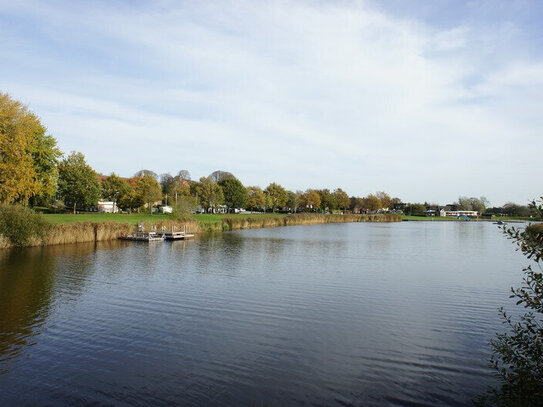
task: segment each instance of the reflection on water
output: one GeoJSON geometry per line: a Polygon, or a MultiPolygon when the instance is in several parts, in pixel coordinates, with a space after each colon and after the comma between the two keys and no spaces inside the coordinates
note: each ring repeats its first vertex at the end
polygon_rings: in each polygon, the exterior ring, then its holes
{"type": "Polygon", "coordinates": [[[140,244],[118,242],[57,246],[0,252],[0,390],[0,405],[122,404],[127,405],[283,405],[287,404],[346,405],[467,405],[494,380],[487,365],[489,337],[501,327],[495,309],[507,301],[508,287],[517,281],[523,259],[493,225],[486,223],[409,222],[398,224],[350,224],[303,226],[241,231],[184,242],[140,244]]]}

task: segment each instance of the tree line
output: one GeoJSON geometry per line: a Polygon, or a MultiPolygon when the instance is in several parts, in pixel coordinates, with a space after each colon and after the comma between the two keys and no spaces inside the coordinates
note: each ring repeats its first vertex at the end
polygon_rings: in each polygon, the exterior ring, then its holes
{"type": "MultiPolygon", "coordinates": [[[[176,174],[159,174],[143,168],[131,177],[124,178],[114,173],[108,176],[100,175],[87,163],[83,154],[75,151],[64,157],[55,141],[36,115],[20,102],[13,99],[7,94],[0,92],[0,202],[4,204],[18,204],[62,210],[66,207],[75,212],[96,206],[100,199],[112,201],[121,209],[128,212],[140,211],[144,209],[151,211],[154,204],[160,202],[173,206],[182,212],[199,208],[206,212],[225,208],[230,211],[236,208],[260,211],[319,212],[350,211],[358,213],[394,210],[415,215],[425,215],[432,205],[416,203],[404,205],[401,200],[382,191],[362,197],[349,196],[343,189],[311,189],[291,191],[274,182],[263,189],[258,186],[246,186],[230,172],[219,170],[193,181],[188,170],[181,170],[176,174]]],[[[458,209],[485,211],[489,204],[485,198],[460,197],[455,204],[458,209]]],[[[502,208],[491,208],[496,213],[500,211],[506,215],[528,216],[530,208],[508,203],[502,208]]]]}

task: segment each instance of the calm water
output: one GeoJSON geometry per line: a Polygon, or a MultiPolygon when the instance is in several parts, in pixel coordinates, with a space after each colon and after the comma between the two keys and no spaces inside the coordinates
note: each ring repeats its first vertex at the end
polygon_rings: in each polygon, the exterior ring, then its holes
{"type": "Polygon", "coordinates": [[[143,244],[115,242],[61,246],[0,252],[0,405],[64,405],[85,404],[132,405],[314,405],[439,406],[467,405],[494,380],[487,363],[489,355],[488,340],[501,326],[496,308],[509,303],[508,288],[520,282],[524,259],[494,225],[487,223],[408,222],[393,224],[347,224],[306,226],[240,231],[187,242],[143,244]]]}

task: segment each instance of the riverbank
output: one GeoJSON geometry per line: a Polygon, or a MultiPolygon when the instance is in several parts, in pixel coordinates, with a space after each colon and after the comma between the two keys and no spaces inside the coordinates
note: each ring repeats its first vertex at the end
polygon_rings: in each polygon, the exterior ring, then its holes
{"type": "MultiPolygon", "coordinates": [[[[205,216],[201,218],[195,217],[185,221],[179,221],[165,215],[161,216],[153,215],[150,221],[143,217],[136,222],[130,218],[126,218],[130,222],[108,221],[103,220],[113,218],[94,218],[98,221],[72,221],[67,223],[51,222],[51,217],[64,215],[48,215],[44,218],[49,222],[49,226],[42,237],[34,236],[30,238],[25,246],[39,246],[101,241],[117,239],[122,233],[133,233],[137,228],[138,223],[143,224],[145,230],[180,229],[186,228],[187,232],[196,234],[221,232],[235,230],[300,225],[335,223],[373,222],[398,222],[402,220],[401,216],[390,214],[368,215],[329,215],[301,213],[302,214],[236,215],[211,217],[205,216]]],[[[0,234],[0,248],[8,248],[14,246],[8,239],[0,234]]],[[[82,219],[89,219],[89,216],[99,216],[97,215],[82,215],[82,219]]]]}

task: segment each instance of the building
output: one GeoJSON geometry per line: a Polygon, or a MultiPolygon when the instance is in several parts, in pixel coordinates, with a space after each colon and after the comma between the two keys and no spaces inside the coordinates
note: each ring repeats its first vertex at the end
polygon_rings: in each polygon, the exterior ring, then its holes
{"type": "Polygon", "coordinates": [[[440,216],[455,217],[462,216],[462,215],[470,217],[477,217],[478,215],[478,211],[462,210],[449,210],[441,209],[440,212],[440,216]]]}
{"type": "Polygon", "coordinates": [[[112,201],[99,201],[97,205],[97,210],[98,212],[107,213],[117,213],[120,211],[119,210],[116,204],[112,201]]]}

